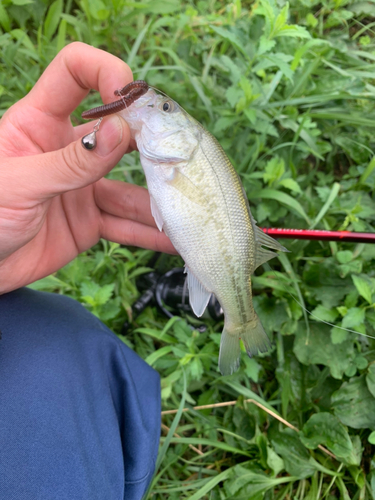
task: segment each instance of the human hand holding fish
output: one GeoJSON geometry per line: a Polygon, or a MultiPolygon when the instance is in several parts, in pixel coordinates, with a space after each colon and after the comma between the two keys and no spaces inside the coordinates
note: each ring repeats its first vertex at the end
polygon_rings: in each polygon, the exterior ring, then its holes
{"type": "Polygon", "coordinates": [[[105,103],[113,99],[113,90],[132,80],[131,70],[124,62],[110,54],[81,43],[73,43],[64,48],[52,62],[27,96],[6,111],[0,122],[0,294],[26,285],[56,271],[103,238],[116,242],[171,253],[177,253],[166,235],[158,230],[151,213],[148,191],[142,187],[103,178],[130,148],[131,140],[129,127],[123,119],[117,115],[104,119],[100,129],[102,140],[94,152],[85,151],[81,145],[81,137],[93,128],[90,123],[73,127],[69,116],[92,88],[99,90],[105,103]]]}
{"type": "MultiPolygon", "coordinates": [[[[274,257],[276,253],[268,249],[287,251],[284,247],[257,227],[251,214],[247,198],[239,177],[217,140],[171,98],[160,94],[144,82],[137,81],[129,84],[116,94],[122,97],[115,103],[98,107],[83,113],[83,118],[98,118],[108,113],[118,112],[127,122],[140,154],[141,163],[145,173],[151,201],[151,211],[159,230],[166,233],[185,262],[191,307],[197,316],[202,316],[212,294],[216,296],[224,312],[225,321],[220,344],[219,367],[223,375],[231,374],[238,369],[240,362],[240,338],[249,356],[266,351],[269,346],[269,340],[252,305],[251,275],[257,267],[274,257]]],[[[89,136],[90,148],[95,137],[89,136]]],[[[87,145],[87,137],[83,137],[83,146],[87,145]]]]}

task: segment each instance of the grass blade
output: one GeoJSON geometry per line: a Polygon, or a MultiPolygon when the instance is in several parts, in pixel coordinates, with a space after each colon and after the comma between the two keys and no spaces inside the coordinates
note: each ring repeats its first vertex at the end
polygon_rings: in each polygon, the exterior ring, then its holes
{"type": "MultiPolygon", "coordinates": [[[[310,227],[312,229],[317,225],[327,212],[329,208],[337,196],[340,190],[340,184],[336,182],[333,185],[327,200],[319,212],[316,218],[313,223],[310,227]]],[[[374,165],[375,167],[375,162],[374,165]]]]}
{"type": "Polygon", "coordinates": [[[154,483],[155,475],[160,467],[168,449],[174,434],[179,423],[182,415],[185,403],[187,388],[187,384],[185,372],[183,372],[184,376],[184,385],[183,392],[178,411],[175,416],[169,431],[161,448],[158,455],[155,467],[155,472],[154,477],[149,486],[143,497],[143,500],[147,500],[154,483]]]}
{"type": "Polygon", "coordinates": [[[359,180],[360,185],[361,184],[364,184],[367,179],[371,174],[375,168],[375,155],[371,160],[367,166],[365,170],[362,174],[359,180]]]}
{"type": "Polygon", "coordinates": [[[258,191],[249,193],[249,198],[250,200],[262,198],[263,199],[270,199],[275,200],[285,205],[294,211],[303,218],[305,219],[308,224],[311,224],[310,220],[305,211],[300,203],[289,195],[281,191],[266,188],[258,191]]]}
{"type": "Polygon", "coordinates": [[[197,491],[196,493],[189,497],[189,500],[198,500],[200,499],[210,491],[218,484],[223,481],[227,479],[232,472],[232,468],[230,468],[221,473],[217,476],[213,478],[197,491]]]}
{"type": "Polygon", "coordinates": [[[133,45],[126,62],[131,68],[134,59],[147,32],[149,28],[152,21],[152,17],[147,23],[145,26],[138,35],[133,45]]]}

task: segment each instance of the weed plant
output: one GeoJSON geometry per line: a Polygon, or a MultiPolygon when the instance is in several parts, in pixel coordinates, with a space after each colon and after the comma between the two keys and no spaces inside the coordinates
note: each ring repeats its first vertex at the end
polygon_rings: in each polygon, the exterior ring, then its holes
{"type": "MultiPolygon", "coordinates": [[[[260,226],[361,231],[374,231],[375,212],[374,189],[375,178],[374,135],[375,113],[375,5],[373,1],[341,0],[242,1],[114,0],[56,0],[0,0],[0,107],[2,112],[28,92],[57,51],[75,39],[103,48],[128,62],[136,77],[168,93],[219,139],[242,179],[255,217],[260,226]]],[[[254,500],[375,499],[375,268],[375,246],[363,244],[282,241],[291,252],[271,261],[272,269],[259,269],[254,278],[254,305],[274,345],[269,353],[250,359],[243,353],[239,372],[223,378],[217,369],[221,324],[208,321],[204,334],[190,328],[184,318],[167,319],[151,306],[134,321],[132,330],[122,339],[162,375],[163,410],[179,409],[179,413],[163,415],[163,434],[157,472],[146,498],[159,499],[235,499],[254,500]],[[182,408],[233,401],[237,404],[182,413],[182,408]],[[316,318],[335,324],[331,327],[316,318]],[[300,305],[313,312],[309,316],[300,305]]],[[[64,294],[79,300],[118,334],[124,321],[132,319],[132,305],[139,296],[136,278],[150,271],[151,252],[102,242],[57,273],[31,286],[64,294]]],[[[108,177],[144,185],[145,181],[136,153],[125,156],[108,177]]],[[[71,118],[78,125],[82,111],[102,102],[94,92],[71,118]]],[[[163,256],[157,262],[158,269],[164,271],[182,264],[180,258],[163,256]]]]}

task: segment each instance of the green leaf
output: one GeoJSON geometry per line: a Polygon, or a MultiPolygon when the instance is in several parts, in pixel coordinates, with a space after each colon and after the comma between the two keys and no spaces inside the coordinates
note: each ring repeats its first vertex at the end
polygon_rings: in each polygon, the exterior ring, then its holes
{"type": "Polygon", "coordinates": [[[253,399],[261,404],[270,410],[274,413],[278,415],[277,411],[268,403],[262,398],[257,394],[246,387],[245,387],[239,383],[233,380],[230,379],[225,381],[225,384],[229,387],[233,389],[238,393],[244,396],[248,399],[253,399]]]}
{"type": "Polygon", "coordinates": [[[347,340],[349,333],[345,329],[337,327],[333,327],[331,331],[331,340],[332,344],[339,344],[347,340]]]}
{"type": "Polygon", "coordinates": [[[325,203],[319,212],[312,225],[311,224],[311,229],[313,229],[320,221],[325,215],[336,198],[339,192],[341,187],[339,183],[334,183],[327,199],[325,203]]]}
{"type": "Polygon", "coordinates": [[[89,0],[89,4],[88,2],[90,13],[94,19],[96,19],[100,21],[107,19],[110,14],[110,12],[106,7],[105,3],[101,0],[89,0]]]}
{"type": "Polygon", "coordinates": [[[62,19],[59,25],[57,39],[56,44],[57,52],[59,52],[66,44],[66,35],[67,21],[64,19],[62,19]]]}
{"type": "Polygon", "coordinates": [[[274,36],[277,37],[293,37],[306,38],[310,38],[310,34],[309,33],[304,27],[296,25],[286,25],[278,31],[278,33],[274,36]]]}
{"type": "Polygon", "coordinates": [[[365,428],[375,429],[375,399],[367,388],[365,376],[364,375],[352,379],[348,382],[344,383],[339,390],[333,393],[332,398],[332,406],[335,414],[345,426],[347,425],[356,429],[365,428]]]}
{"type": "Polygon", "coordinates": [[[262,198],[275,200],[281,203],[294,211],[305,220],[309,224],[311,223],[309,218],[300,203],[289,195],[283,192],[272,189],[266,189],[262,189],[257,192],[253,191],[249,193],[249,198],[250,200],[262,198]]]}
{"type": "Polygon", "coordinates": [[[144,27],[140,32],[132,46],[132,47],[127,59],[127,63],[131,68],[134,59],[138,52],[142,42],[146,35],[148,31],[152,21],[152,19],[149,19],[149,20],[144,27]]]}
{"type": "Polygon", "coordinates": [[[343,250],[345,251],[340,251],[336,253],[336,257],[339,263],[340,262],[341,264],[345,264],[349,262],[353,259],[353,253],[349,250],[343,250]]]}
{"type": "Polygon", "coordinates": [[[375,399],[375,362],[373,362],[369,365],[368,370],[368,372],[366,378],[367,387],[375,399]]]}
{"type": "Polygon", "coordinates": [[[96,293],[95,296],[96,303],[99,305],[102,305],[108,302],[112,295],[114,290],[115,284],[114,283],[112,284],[103,285],[96,293]]]}
{"type": "Polygon", "coordinates": [[[160,358],[169,353],[172,351],[172,346],[165,346],[155,351],[146,358],[145,361],[151,366],[160,358]]]}
{"type": "MultiPolygon", "coordinates": [[[[166,437],[162,446],[158,454],[155,466],[155,472],[156,474],[163,461],[168,449],[174,434],[180,421],[184,408],[187,391],[187,385],[185,372],[183,372],[183,378],[184,382],[183,391],[181,399],[178,410],[174,418],[171,426],[166,437]]],[[[146,500],[148,497],[151,490],[155,482],[155,478],[151,481],[143,497],[146,500]]]]}
{"type": "Polygon", "coordinates": [[[9,32],[11,28],[11,26],[10,19],[6,10],[2,4],[1,0],[0,3],[0,24],[4,30],[5,32],[9,32]]]}
{"type": "MultiPolygon", "coordinates": [[[[335,454],[338,458],[346,460],[350,464],[350,460],[353,450],[353,446],[346,428],[341,423],[337,417],[327,412],[324,412],[315,414],[304,424],[300,438],[303,444],[310,449],[314,449],[321,445],[323,445],[335,454]]],[[[351,465],[357,465],[355,462],[351,465]]]]}
{"type": "Polygon", "coordinates": [[[181,0],[151,0],[137,3],[133,3],[132,6],[137,8],[141,10],[143,14],[149,13],[162,15],[160,14],[171,14],[177,11],[181,11],[181,0]]]}
{"type": "Polygon", "coordinates": [[[33,52],[35,52],[35,48],[33,43],[27,34],[23,30],[19,29],[12,29],[10,33],[12,36],[28,49],[33,52]]]}
{"type": "Polygon", "coordinates": [[[257,383],[259,379],[259,373],[262,368],[262,366],[257,362],[255,358],[250,358],[246,355],[244,358],[245,366],[246,364],[245,371],[247,377],[257,383]]]}
{"type": "Polygon", "coordinates": [[[276,45],[276,42],[277,41],[268,39],[266,36],[263,35],[260,37],[258,53],[257,51],[258,56],[263,54],[269,51],[276,45]]]}
{"type": "Polygon", "coordinates": [[[316,320],[320,320],[332,323],[337,318],[338,314],[336,310],[334,309],[325,307],[319,304],[316,308],[311,311],[312,318],[316,320]]]}
{"type": "Polygon", "coordinates": [[[34,0],[11,0],[11,2],[13,5],[22,6],[34,3],[34,0]]]}
{"type": "Polygon", "coordinates": [[[355,307],[349,309],[347,313],[344,317],[342,322],[342,326],[345,328],[352,328],[356,326],[362,325],[365,319],[365,311],[366,310],[355,307]]]}
{"type": "Polygon", "coordinates": [[[61,15],[63,11],[63,0],[55,0],[49,8],[44,24],[44,34],[48,41],[51,40],[59,24],[61,15]]]}
{"type": "Polygon", "coordinates": [[[222,441],[214,441],[207,439],[202,438],[186,437],[175,437],[171,439],[171,443],[177,443],[197,445],[208,446],[215,448],[221,449],[225,451],[245,456],[249,456],[248,452],[239,448],[233,447],[228,445],[222,441]]]}
{"type": "Polygon", "coordinates": [[[309,477],[315,473],[316,469],[315,465],[311,460],[310,454],[302,444],[300,440],[296,434],[292,434],[288,432],[279,432],[272,436],[271,441],[276,453],[282,457],[284,461],[286,471],[291,475],[300,478],[304,478],[309,477]]]}
{"type": "Polygon", "coordinates": [[[269,446],[267,446],[267,465],[273,470],[273,474],[276,476],[285,468],[285,465],[283,459],[269,446]]]}
{"type": "Polygon", "coordinates": [[[318,22],[318,21],[314,15],[310,12],[309,12],[306,17],[306,21],[308,25],[314,28],[317,26],[318,22]]]}
{"type": "Polygon", "coordinates": [[[353,275],[351,277],[358,292],[371,306],[372,302],[372,296],[371,287],[369,282],[365,277],[357,275],[353,275]]]}
{"type": "Polygon", "coordinates": [[[231,476],[224,485],[226,494],[225,498],[244,500],[258,500],[264,498],[264,493],[268,490],[284,483],[292,483],[298,478],[294,477],[283,477],[275,478],[269,477],[269,474],[265,474],[260,470],[251,470],[255,467],[244,468],[244,464],[234,466],[231,476]]]}
{"type": "Polygon", "coordinates": [[[52,275],[46,277],[32,283],[28,285],[28,288],[35,290],[46,290],[50,291],[57,290],[64,290],[71,289],[70,285],[62,280],[52,275]]]}
{"type": "Polygon", "coordinates": [[[341,379],[345,371],[351,363],[354,356],[354,348],[351,338],[339,344],[332,344],[330,338],[330,328],[324,324],[318,325],[314,323],[311,326],[311,333],[308,338],[305,329],[300,326],[297,330],[293,350],[295,354],[300,362],[307,365],[316,364],[322,364],[329,367],[333,378],[341,379]]]}
{"type": "Polygon", "coordinates": [[[291,80],[293,76],[293,72],[290,68],[289,62],[291,61],[291,57],[281,53],[268,53],[270,54],[263,55],[260,60],[253,68],[253,72],[258,72],[262,70],[277,66],[286,77],[291,80]]]}
{"type": "Polygon", "coordinates": [[[279,185],[291,190],[292,191],[301,195],[302,191],[299,185],[294,179],[290,178],[286,178],[279,181],[279,185]]]}
{"type": "Polygon", "coordinates": [[[248,59],[249,57],[241,40],[233,33],[224,28],[220,27],[221,26],[210,25],[210,28],[219,35],[223,38],[227,40],[237,49],[248,59]]]}
{"type": "Polygon", "coordinates": [[[275,182],[281,178],[285,171],[285,165],[284,160],[276,156],[267,162],[263,176],[264,181],[271,185],[275,182]]]}
{"type": "Polygon", "coordinates": [[[367,179],[371,174],[375,168],[375,155],[371,160],[367,166],[365,170],[362,174],[359,180],[360,184],[364,184],[367,179]]]}
{"type": "Polygon", "coordinates": [[[202,487],[195,493],[193,495],[189,496],[189,500],[199,500],[205,497],[207,498],[206,495],[209,492],[218,484],[223,481],[224,481],[229,477],[232,472],[232,468],[228,468],[230,469],[225,470],[216,476],[211,479],[202,487]]]}

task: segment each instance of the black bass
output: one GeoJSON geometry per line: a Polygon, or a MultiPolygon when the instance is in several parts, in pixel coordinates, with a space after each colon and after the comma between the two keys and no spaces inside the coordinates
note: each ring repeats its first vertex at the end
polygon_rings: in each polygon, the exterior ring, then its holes
{"type": "MultiPolygon", "coordinates": [[[[216,296],[224,312],[225,321],[220,344],[219,367],[223,375],[231,374],[238,369],[240,362],[240,338],[249,356],[268,350],[270,342],[252,305],[251,275],[256,268],[277,254],[264,247],[287,252],[284,247],[257,227],[251,214],[247,198],[239,177],[218,141],[173,100],[158,93],[143,82],[133,82],[116,95],[125,95],[128,88],[134,87],[133,92],[141,92],[141,96],[131,100],[131,105],[120,111],[120,115],[125,119],[137,144],[150,195],[152,213],[158,228],[166,233],[185,262],[191,307],[197,316],[202,316],[212,293],[216,296]]],[[[98,109],[116,106],[116,112],[121,101],[116,102],[98,109]]]]}

